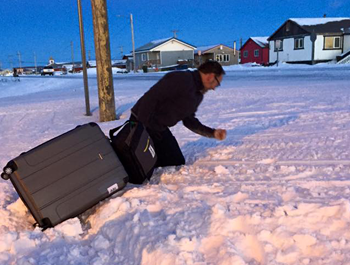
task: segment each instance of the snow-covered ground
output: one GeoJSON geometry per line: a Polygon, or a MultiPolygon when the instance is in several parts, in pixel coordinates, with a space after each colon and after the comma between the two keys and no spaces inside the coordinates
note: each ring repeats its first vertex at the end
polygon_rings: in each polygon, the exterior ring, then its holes
{"type": "MultiPolygon", "coordinates": [[[[0,264],[32,265],[88,265],[184,265],[303,264],[307,265],[350,264],[350,66],[316,65],[317,66],[245,67],[237,66],[229,68],[220,88],[207,94],[197,114],[200,120],[208,126],[228,129],[227,139],[221,142],[201,137],[190,132],[180,123],[172,129],[187,160],[187,165],[179,168],[173,167],[158,169],[148,184],[127,186],[123,193],[112,196],[86,212],[78,218],[72,219],[44,232],[31,228],[34,222],[9,181],[0,180],[0,264]]],[[[82,76],[26,77],[15,83],[11,78],[0,82],[0,167],[4,166],[11,158],[73,128],[79,124],[98,121],[98,104],[96,80],[92,72],[89,79],[92,117],[84,116],[85,109],[82,76]]],[[[130,109],[139,97],[161,77],[164,73],[115,75],[114,81],[118,121],[99,123],[105,134],[111,128],[123,123],[130,113],[130,109]]]]}

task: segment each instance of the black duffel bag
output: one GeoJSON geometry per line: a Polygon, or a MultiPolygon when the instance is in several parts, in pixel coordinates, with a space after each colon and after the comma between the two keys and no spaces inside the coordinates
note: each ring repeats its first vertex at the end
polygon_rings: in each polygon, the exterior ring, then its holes
{"type": "Polygon", "coordinates": [[[141,122],[128,120],[122,125],[110,130],[109,134],[111,141],[113,147],[120,160],[129,176],[129,182],[135,184],[142,184],[146,178],[149,180],[153,173],[155,165],[157,161],[157,156],[155,152],[154,144],[152,140],[144,126],[141,122]]]}

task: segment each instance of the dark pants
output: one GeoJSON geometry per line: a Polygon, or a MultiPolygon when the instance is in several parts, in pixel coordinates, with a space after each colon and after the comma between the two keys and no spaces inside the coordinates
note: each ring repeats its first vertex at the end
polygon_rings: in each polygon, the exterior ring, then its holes
{"type": "Polygon", "coordinates": [[[185,159],[175,138],[172,134],[168,127],[165,131],[161,132],[154,132],[151,130],[147,129],[153,141],[155,146],[155,150],[158,158],[157,160],[156,167],[174,166],[181,165],[185,165],[185,159]]]}
{"type": "MultiPolygon", "coordinates": [[[[178,144],[176,139],[168,128],[162,132],[154,131],[148,128],[147,130],[154,143],[156,153],[158,158],[155,167],[176,166],[185,164],[185,159],[178,144]]],[[[129,120],[138,121],[132,114],[129,120]]]]}

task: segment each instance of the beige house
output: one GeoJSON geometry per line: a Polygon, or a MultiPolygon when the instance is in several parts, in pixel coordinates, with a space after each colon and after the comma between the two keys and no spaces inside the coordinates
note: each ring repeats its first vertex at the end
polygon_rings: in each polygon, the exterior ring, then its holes
{"type": "Polygon", "coordinates": [[[156,40],[150,42],[140,47],[135,50],[135,59],[136,69],[140,69],[144,66],[152,67],[164,67],[186,62],[190,67],[193,63],[194,57],[194,51],[196,47],[178,39],[173,37],[164,39],[156,40]]]}
{"type": "Polygon", "coordinates": [[[218,44],[216,45],[197,47],[194,57],[195,59],[195,66],[198,66],[203,63],[209,60],[213,60],[218,62],[222,65],[225,66],[237,64],[239,63],[239,51],[231,48],[222,44],[218,44]]]}

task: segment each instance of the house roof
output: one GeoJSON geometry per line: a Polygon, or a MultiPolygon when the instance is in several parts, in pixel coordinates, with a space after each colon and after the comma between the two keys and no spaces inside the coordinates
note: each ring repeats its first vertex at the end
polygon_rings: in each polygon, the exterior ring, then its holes
{"type": "Polygon", "coordinates": [[[305,30],[309,32],[315,31],[315,33],[344,33],[344,28],[346,28],[350,27],[350,17],[347,18],[345,17],[341,18],[291,18],[290,20],[295,22],[305,30]]]}
{"type": "Polygon", "coordinates": [[[217,45],[213,45],[203,46],[197,47],[196,51],[195,49],[195,54],[198,54],[199,51],[203,54],[219,46],[225,46],[226,48],[233,49],[225,45],[221,44],[215,44],[217,45]]]}
{"type": "Polygon", "coordinates": [[[269,43],[268,42],[268,38],[270,37],[266,36],[268,37],[251,37],[252,40],[262,48],[263,48],[267,47],[269,43]]]}
{"type": "Polygon", "coordinates": [[[170,41],[171,40],[176,40],[186,45],[188,45],[194,48],[196,48],[196,47],[185,42],[174,37],[170,37],[170,38],[161,39],[157,40],[154,40],[136,49],[135,52],[138,52],[149,51],[165,43],[170,41]]]}
{"type": "Polygon", "coordinates": [[[270,37],[250,37],[242,46],[240,49],[241,50],[245,47],[250,40],[254,42],[259,46],[262,48],[267,48],[269,44],[268,42],[268,38],[270,37]]]}
{"type": "Polygon", "coordinates": [[[344,20],[350,20],[350,18],[345,17],[333,18],[329,18],[325,17],[327,18],[292,18],[288,19],[291,20],[295,22],[301,26],[312,26],[321,25],[332,22],[336,22],[344,20]]]}
{"type": "Polygon", "coordinates": [[[350,17],[326,18],[291,18],[284,22],[269,38],[269,40],[273,38],[276,33],[282,28],[284,27],[284,25],[290,21],[296,24],[301,28],[307,32],[311,34],[313,32],[320,34],[325,33],[343,33],[348,34],[350,26],[350,17]]]}
{"type": "Polygon", "coordinates": [[[196,51],[195,49],[195,54],[199,52],[197,51],[201,51],[203,53],[220,45],[218,44],[214,45],[204,46],[197,47],[196,51]]]}

